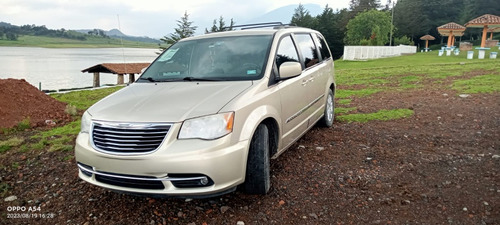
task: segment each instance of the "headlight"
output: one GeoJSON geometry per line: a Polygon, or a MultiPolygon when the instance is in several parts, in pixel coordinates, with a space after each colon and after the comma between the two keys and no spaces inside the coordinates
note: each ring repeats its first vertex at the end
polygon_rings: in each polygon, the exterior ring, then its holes
{"type": "Polygon", "coordinates": [[[234,112],[227,112],[229,113],[224,113],[191,119],[184,121],[179,134],[178,139],[189,139],[193,138],[208,139],[216,139],[224,136],[232,132],[233,126],[234,116],[234,112]]]}
{"type": "Polygon", "coordinates": [[[85,111],[82,117],[81,122],[81,128],[80,132],[85,133],[89,133],[91,124],[91,115],[86,111],[85,111]]]}

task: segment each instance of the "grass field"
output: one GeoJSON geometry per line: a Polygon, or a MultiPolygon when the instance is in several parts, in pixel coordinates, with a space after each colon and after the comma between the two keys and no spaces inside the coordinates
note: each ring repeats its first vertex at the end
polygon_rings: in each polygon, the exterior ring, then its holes
{"type": "MultiPolygon", "coordinates": [[[[121,40],[112,38],[91,37],[87,37],[87,40],[84,41],[72,39],[50,37],[38,36],[33,36],[25,35],[19,37],[17,41],[6,40],[0,39],[0,46],[13,47],[35,47],[58,48],[103,48],[122,47],[121,40]]],[[[158,44],[123,40],[123,47],[138,48],[158,48],[158,44]]]]}
{"type": "Polygon", "coordinates": [[[500,59],[489,59],[489,51],[486,55],[486,59],[478,60],[476,50],[474,59],[470,60],[466,58],[466,52],[462,52],[459,56],[438,56],[437,51],[430,52],[391,58],[363,61],[345,61],[339,60],[335,62],[337,84],[339,87],[336,92],[337,107],[336,111],[337,117],[340,121],[355,122],[367,122],[373,120],[397,119],[411,116],[413,113],[403,109],[381,109],[377,113],[359,114],[355,113],[356,106],[351,104],[353,98],[364,98],[380,92],[393,93],[397,96],[398,92],[417,90],[427,88],[429,84],[441,85],[448,79],[452,79],[451,85],[443,85],[438,88],[448,89],[470,94],[481,93],[500,93],[500,59]],[[472,78],[461,78],[468,74],[472,74],[472,78]]]}

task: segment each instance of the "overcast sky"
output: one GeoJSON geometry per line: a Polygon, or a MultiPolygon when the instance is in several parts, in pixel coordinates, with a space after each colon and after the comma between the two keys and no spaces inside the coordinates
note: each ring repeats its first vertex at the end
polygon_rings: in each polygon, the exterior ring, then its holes
{"type": "Polygon", "coordinates": [[[197,33],[203,32],[205,28],[211,26],[213,20],[222,15],[227,22],[232,18],[240,24],[280,7],[295,4],[317,4],[323,7],[327,4],[335,10],[348,7],[349,0],[273,0],[178,0],[174,1],[168,0],[1,0],[0,9],[0,20],[16,25],[34,24],[39,25],[45,25],[51,29],[90,29],[97,28],[108,30],[121,26],[121,31],[127,35],[144,36],[158,38],[173,32],[177,20],[187,11],[190,19],[198,27],[197,33]]]}

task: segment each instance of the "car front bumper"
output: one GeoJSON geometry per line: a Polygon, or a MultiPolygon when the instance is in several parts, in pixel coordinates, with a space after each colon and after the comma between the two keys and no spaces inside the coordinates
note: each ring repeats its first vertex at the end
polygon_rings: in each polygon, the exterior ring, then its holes
{"type": "Polygon", "coordinates": [[[117,191],[141,194],[175,196],[209,196],[227,192],[233,189],[238,185],[244,182],[247,152],[249,144],[248,140],[238,142],[234,144],[230,144],[231,135],[210,141],[197,139],[179,140],[169,134],[161,146],[153,153],[138,155],[115,155],[95,150],[90,143],[89,133],[80,133],[76,139],[75,156],[79,169],[79,177],[92,184],[117,191]],[[201,185],[191,185],[197,183],[201,185]]]}

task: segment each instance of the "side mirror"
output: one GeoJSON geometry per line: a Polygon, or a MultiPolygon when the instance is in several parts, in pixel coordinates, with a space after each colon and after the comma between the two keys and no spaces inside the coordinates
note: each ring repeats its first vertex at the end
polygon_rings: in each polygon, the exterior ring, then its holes
{"type": "Polygon", "coordinates": [[[286,79],[300,75],[302,72],[302,68],[300,63],[298,62],[285,62],[281,64],[279,68],[279,75],[280,79],[286,79]]]}

